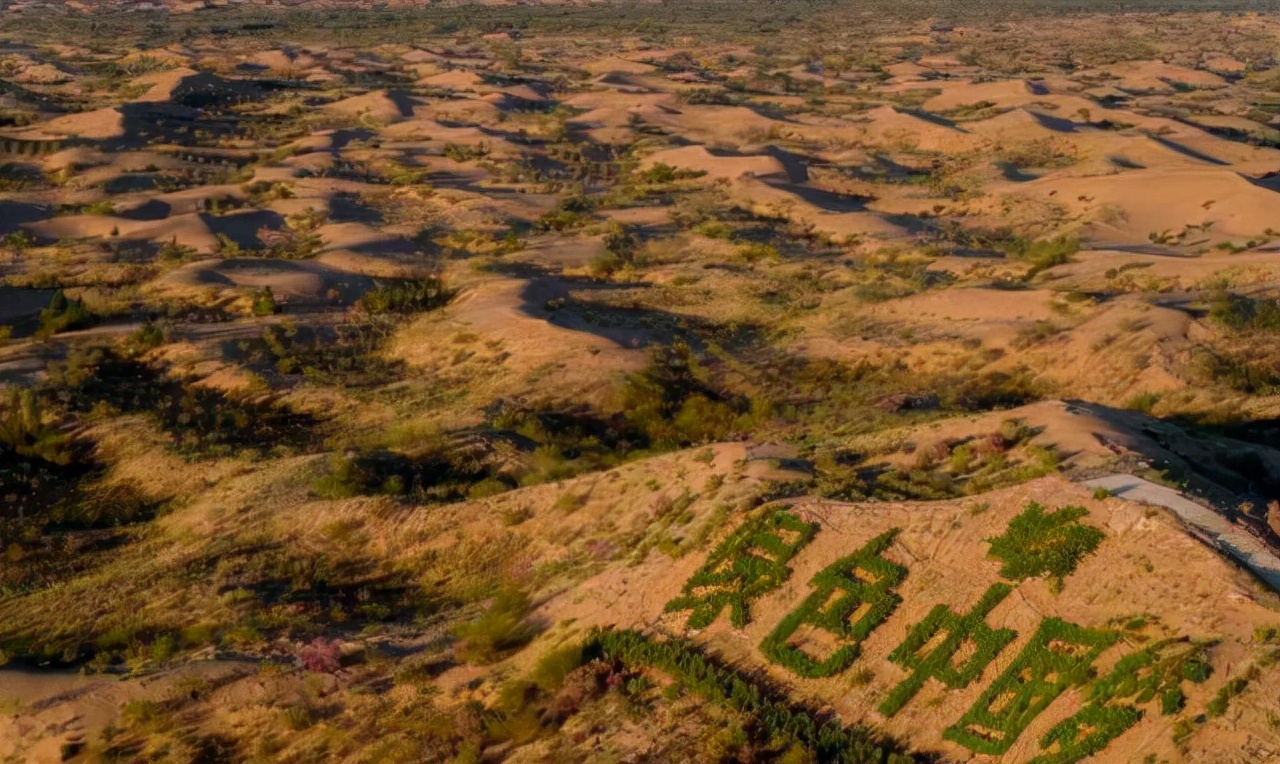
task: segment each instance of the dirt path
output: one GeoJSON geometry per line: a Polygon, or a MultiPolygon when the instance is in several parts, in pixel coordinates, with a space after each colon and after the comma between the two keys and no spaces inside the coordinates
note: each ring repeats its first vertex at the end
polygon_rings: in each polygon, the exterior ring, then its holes
{"type": "Polygon", "coordinates": [[[1235,561],[1244,566],[1274,590],[1280,592],[1280,558],[1261,541],[1246,530],[1233,524],[1212,510],[1189,499],[1172,489],[1129,474],[1118,474],[1086,481],[1084,485],[1093,488],[1102,487],[1127,500],[1161,506],[1173,511],[1178,517],[1197,531],[1199,535],[1235,561]]]}

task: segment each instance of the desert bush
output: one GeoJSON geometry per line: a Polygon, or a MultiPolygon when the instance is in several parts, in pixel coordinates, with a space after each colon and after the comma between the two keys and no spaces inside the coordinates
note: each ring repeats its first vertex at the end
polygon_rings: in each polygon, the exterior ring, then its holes
{"type": "Polygon", "coordinates": [[[47,339],[57,333],[83,328],[92,325],[96,320],[95,316],[86,308],[81,300],[69,299],[62,290],[57,290],[51,298],[49,306],[41,310],[39,318],[39,327],[35,335],[39,339],[47,339]]]}
{"type": "Polygon", "coordinates": [[[753,412],[751,401],[742,396],[727,396],[708,385],[707,376],[688,345],[681,341],[668,346],[657,346],[650,353],[649,362],[643,371],[628,376],[623,389],[621,406],[629,423],[644,435],[649,443],[661,447],[677,447],[725,439],[735,432],[750,429],[753,412]]]}
{"type": "Polygon", "coordinates": [[[1030,263],[1031,267],[1026,275],[1028,279],[1047,269],[1070,262],[1071,258],[1080,248],[1080,241],[1074,236],[1059,236],[1048,239],[1030,240],[1023,238],[1015,238],[1004,244],[1003,249],[1008,256],[1030,263]]]}
{"type": "Polygon", "coordinates": [[[166,342],[167,338],[166,328],[161,324],[147,319],[138,329],[126,336],[122,343],[122,347],[127,355],[137,355],[154,348],[158,347],[166,342]]]}
{"type": "Polygon", "coordinates": [[[360,308],[371,316],[391,313],[404,314],[423,312],[437,309],[449,303],[456,293],[445,286],[442,280],[436,277],[422,279],[387,282],[380,282],[371,290],[362,295],[359,301],[360,308]]]}
{"type": "Polygon", "coordinates": [[[11,388],[5,392],[5,398],[0,407],[0,458],[21,457],[37,459],[55,465],[68,465],[72,457],[69,437],[60,430],[48,423],[42,405],[31,389],[11,388]]]}
{"type": "Polygon", "coordinates": [[[645,170],[636,172],[634,177],[637,182],[657,185],[668,184],[681,180],[696,178],[705,175],[705,171],[699,171],[673,167],[661,162],[656,162],[645,170]]]}
{"type": "Polygon", "coordinates": [[[1280,332],[1280,299],[1256,299],[1232,293],[1225,290],[1218,290],[1211,298],[1209,313],[1210,318],[1225,327],[1235,332],[1262,332],[1275,333],[1280,332]]]}
{"type": "Polygon", "coordinates": [[[583,646],[577,643],[573,643],[547,653],[539,660],[530,674],[530,680],[544,692],[553,693],[561,688],[570,674],[583,665],[585,659],[583,646]]]}
{"type": "Polygon", "coordinates": [[[399,379],[404,367],[403,361],[386,357],[380,350],[395,327],[394,323],[381,316],[334,326],[331,331],[301,328],[290,323],[264,326],[259,339],[240,341],[239,346],[249,364],[263,364],[272,371],[284,375],[298,374],[319,384],[350,388],[362,388],[399,379]]]}
{"type": "Polygon", "coordinates": [[[1147,391],[1135,395],[1126,402],[1125,407],[1127,410],[1140,412],[1149,414],[1162,397],[1160,392],[1147,391]]]}
{"type": "Polygon", "coordinates": [[[74,350],[64,361],[51,364],[47,380],[39,388],[40,395],[61,400],[72,411],[87,413],[100,404],[119,411],[146,415],[171,434],[178,449],[194,456],[225,454],[232,449],[247,448],[266,452],[277,447],[298,447],[310,441],[311,418],[278,405],[270,397],[245,393],[226,393],[185,380],[167,376],[163,366],[147,364],[104,348],[74,350]]]}
{"type": "Polygon", "coordinates": [[[1211,698],[1206,707],[1206,715],[1210,718],[1223,716],[1227,711],[1232,700],[1246,690],[1250,682],[1246,676],[1239,676],[1231,679],[1211,698]]]}
{"type": "Polygon", "coordinates": [[[356,451],[333,456],[326,472],[311,485],[317,495],[328,498],[344,498],[360,495],[386,495],[427,502],[458,501],[469,497],[472,486],[486,480],[496,480],[487,467],[464,452],[450,454],[443,447],[412,457],[385,450],[356,451]]]}
{"type": "Polygon", "coordinates": [[[254,291],[251,300],[251,311],[252,315],[262,317],[273,315],[279,311],[279,307],[274,297],[273,291],[270,286],[264,286],[254,291]]]}
{"type": "Polygon", "coordinates": [[[1018,349],[1026,349],[1044,342],[1048,339],[1057,335],[1064,331],[1064,327],[1059,326],[1052,321],[1044,320],[1038,320],[1020,329],[1011,344],[1018,349]]]}
{"type": "Polygon", "coordinates": [[[1239,392],[1260,396],[1271,395],[1280,390],[1280,368],[1271,352],[1258,352],[1268,348],[1260,348],[1251,344],[1243,348],[1213,349],[1203,345],[1192,347],[1192,368],[1209,384],[1221,385],[1239,392]]]}
{"type": "Polygon", "coordinates": [[[446,144],[443,150],[443,155],[450,160],[457,162],[463,162],[474,161],[486,157],[490,152],[488,144],[481,142],[474,146],[450,143],[446,144]]]}
{"type": "Polygon", "coordinates": [[[522,648],[537,634],[537,628],[527,620],[530,610],[530,600],[524,593],[511,588],[501,590],[482,616],[455,627],[454,634],[460,641],[457,650],[458,657],[470,663],[481,665],[491,664],[522,648]]]}
{"type": "Polygon", "coordinates": [[[319,673],[336,673],[341,666],[341,655],[339,645],[336,641],[326,639],[322,637],[317,637],[299,651],[298,658],[304,668],[308,671],[319,673]]]}

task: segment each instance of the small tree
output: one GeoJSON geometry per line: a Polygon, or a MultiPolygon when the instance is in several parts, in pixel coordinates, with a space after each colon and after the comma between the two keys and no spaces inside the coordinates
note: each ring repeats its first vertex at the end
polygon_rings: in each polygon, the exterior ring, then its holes
{"type": "Polygon", "coordinates": [[[270,286],[264,286],[254,293],[252,305],[252,313],[256,316],[269,316],[278,312],[279,308],[270,286]]]}

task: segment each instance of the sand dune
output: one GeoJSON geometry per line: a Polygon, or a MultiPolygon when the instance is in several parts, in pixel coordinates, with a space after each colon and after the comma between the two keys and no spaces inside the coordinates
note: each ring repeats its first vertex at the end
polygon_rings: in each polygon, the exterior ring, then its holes
{"type": "Polygon", "coordinates": [[[330,113],[361,117],[366,116],[384,124],[390,124],[412,118],[417,101],[402,91],[391,92],[375,91],[363,95],[353,96],[326,105],[324,109],[330,113]]]}
{"type": "Polygon", "coordinates": [[[483,79],[474,72],[457,69],[424,78],[418,81],[420,85],[461,92],[476,92],[483,84],[483,79]]]}
{"type": "Polygon", "coordinates": [[[785,175],[786,171],[782,163],[772,156],[755,156],[715,155],[703,146],[688,146],[658,152],[642,160],[641,167],[648,168],[660,163],[679,169],[686,169],[705,173],[710,178],[724,178],[733,179],[745,175],[761,176],[785,175]]]}
{"type": "Polygon", "coordinates": [[[585,71],[598,76],[616,72],[622,74],[648,74],[656,71],[656,67],[652,65],[619,57],[610,57],[582,63],[580,68],[585,71]]]}
{"type": "Polygon", "coordinates": [[[868,121],[863,130],[867,142],[887,146],[910,146],[919,150],[949,153],[963,153],[976,150],[986,142],[981,137],[962,130],[931,122],[912,115],[903,113],[890,106],[883,106],[867,112],[868,121]]]}
{"type": "Polygon", "coordinates": [[[1089,178],[1046,178],[1019,185],[1020,190],[1047,198],[1051,196],[1077,215],[1096,216],[1107,208],[1120,212],[1099,223],[1099,235],[1111,234],[1144,242],[1149,234],[1189,226],[1211,226],[1207,232],[1212,238],[1257,236],[1276,225],[1275,214],[1280,197],[1276,192],[1260,186],[1227,169],[1211,167],[1203,169],[1156,169],[1089,178]]]}
{"type": "Polygon", "coordinates": [[[111,106],[87,112],[67,115],[52,119],[40,124],[37,129],[46,134],[68,136],[100,140],[125,136],[124,117],[120,110],[111,106]]]}

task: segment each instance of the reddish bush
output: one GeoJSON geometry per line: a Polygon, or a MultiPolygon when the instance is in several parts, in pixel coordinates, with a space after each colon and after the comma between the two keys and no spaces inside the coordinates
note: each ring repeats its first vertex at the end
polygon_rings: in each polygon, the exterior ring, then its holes
{"type": "Polygon", "coordinates": [[[309,671],[320,673],[336,673],[340,667],[341,652],[338,643],[332,640],[327,640],[322,637],[318,637],[309,644],[303,647],[299,653],[299,658],[303,666],[309,671]]]}

